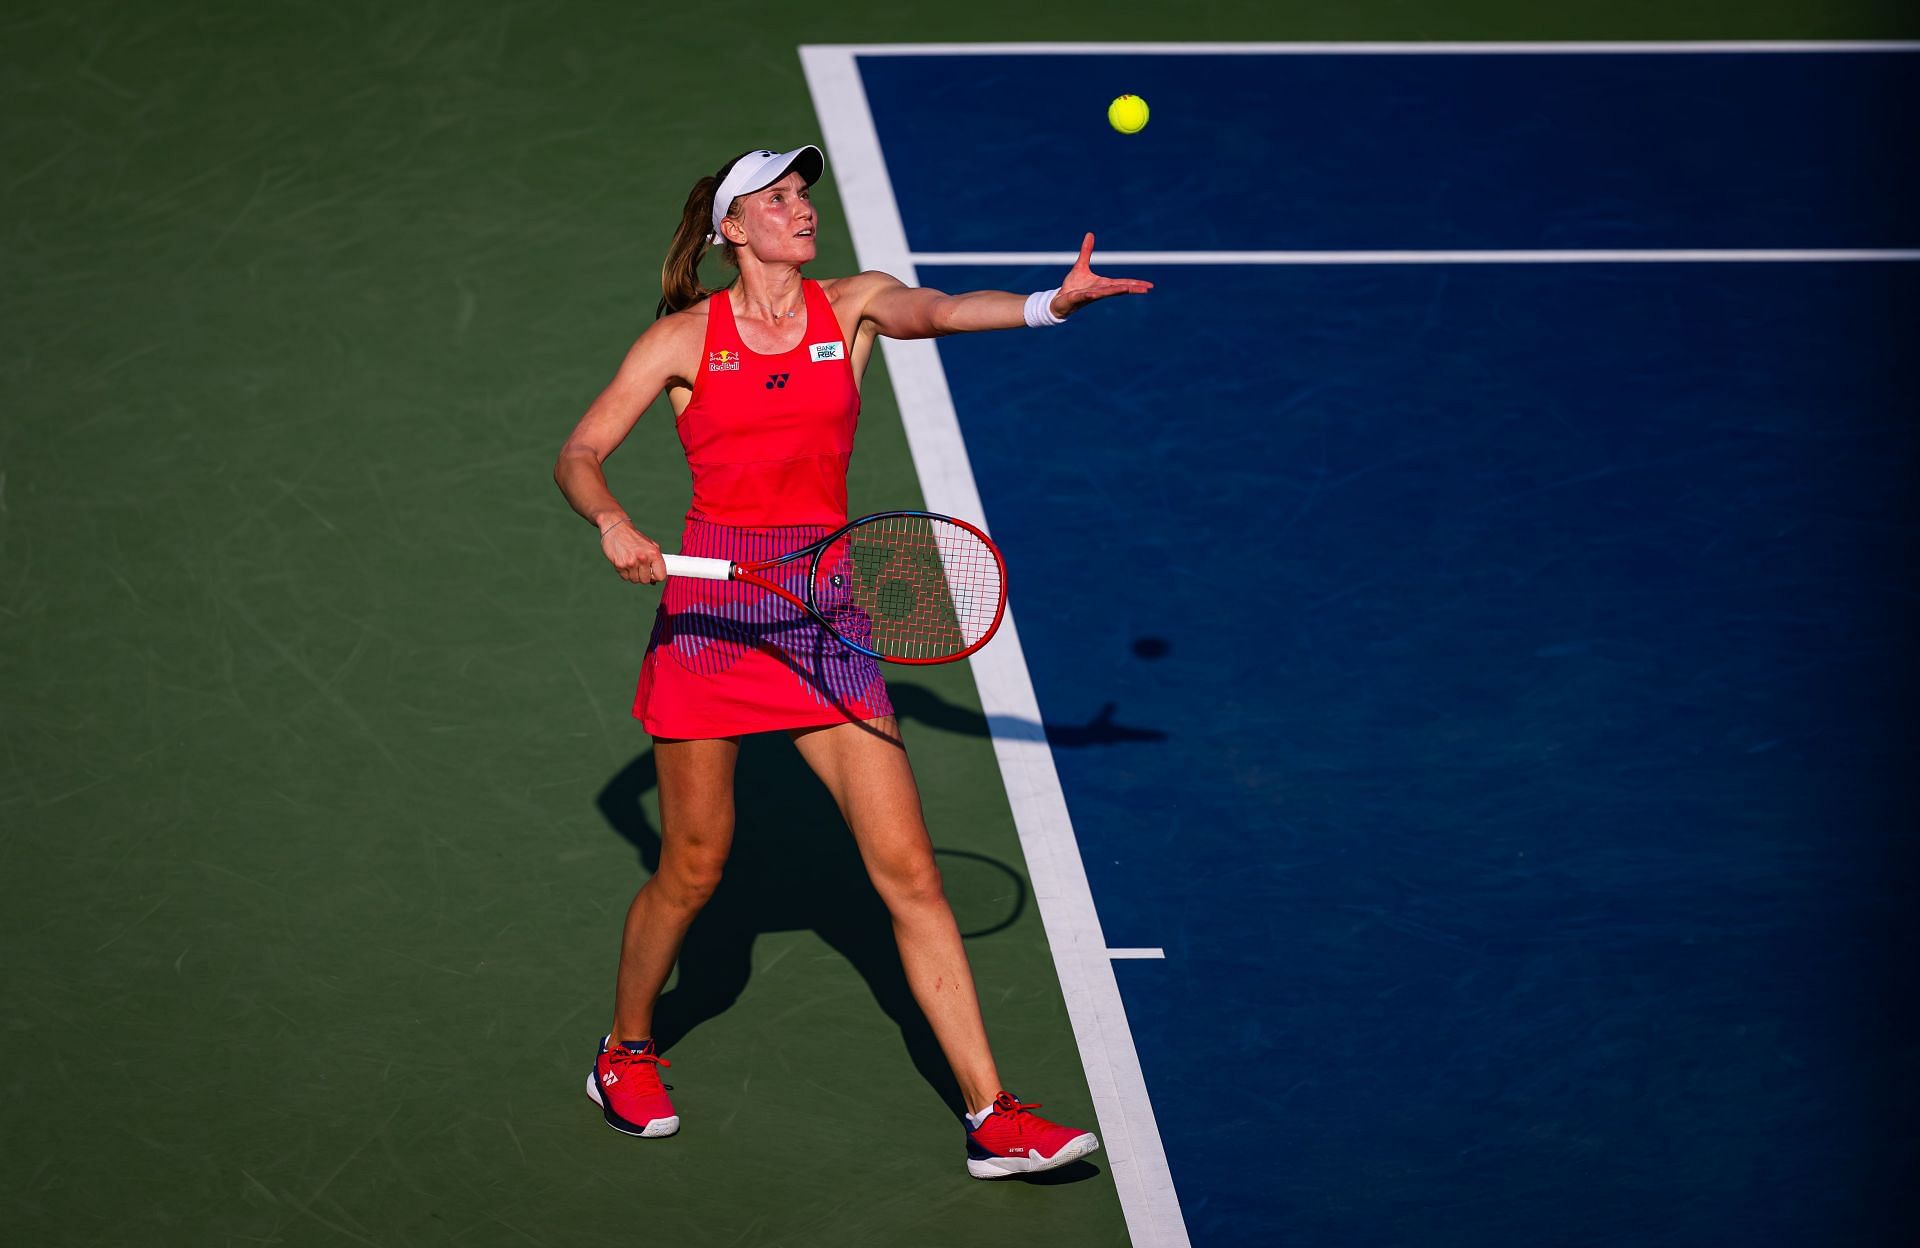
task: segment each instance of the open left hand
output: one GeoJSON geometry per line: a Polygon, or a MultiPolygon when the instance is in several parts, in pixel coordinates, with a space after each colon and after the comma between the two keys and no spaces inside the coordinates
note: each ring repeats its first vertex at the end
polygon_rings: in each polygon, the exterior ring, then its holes
{"type": "Polygon", "coordinates": [[[1142,280],[1100,277],[1091,270],[1090,260],[1094,245],[1094,234],[1086,233],[1077,260],[1062,284],[1051,305],[1053,314],[1064,318],[1089,303],[1115,295],[1144,294],[1152,289],[1153,283],[1142,280]]]}

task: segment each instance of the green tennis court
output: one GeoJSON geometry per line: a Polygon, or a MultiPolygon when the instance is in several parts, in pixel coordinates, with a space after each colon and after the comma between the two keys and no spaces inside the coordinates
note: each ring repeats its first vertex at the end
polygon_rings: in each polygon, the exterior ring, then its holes
{"type": "MultiPolygon", "coordinates": [[[[972,1244],[994,1227],[1064,1247],[1129,1241],[1106,1155],[1046,1183],[969,1183],[940,1057],[905,988],[887,922],[833,807],[783,741],[748,743],[733,864],[661,1007],[685,1130],[647,1144],[610,1133],[579,1087],[609,1012],[619,918],[658,847],[658,817],[647,738],[625,713],[655,596],[613,579],[547,476],[560,440],[652,314],[660,255],[690,181],[742,147],[821,140],[795,48],[842,40],[1911,38],[1920,23],[1891,4],[1647,5],[1333,5],[1285,14],[1251,2],[1145,14],[1077,3],[1044,14],[1005,1],[915,14],[868,2],[810,13],[770,4],[662,10],[558,0],[533,6],[15,5],[0,25],[5,416],[0,426],[0,873],[7,883],[1,1234],[20,1244],[972,1244]]],[[[971,673],[963,667],[895,674],[892,684],[1003,1072],[1064,1120],[1093,1122],[1090,1093],[971,673]]],[[[613,487],[649,531],[671,532],[687,501],[686,470],[662,404],[609,464],[613,487]]],[[[866,379],[853,512],[922,502],[883,362],[866,379]]],[[[829,168],[820,273],[854,268],[829,168]]]]}

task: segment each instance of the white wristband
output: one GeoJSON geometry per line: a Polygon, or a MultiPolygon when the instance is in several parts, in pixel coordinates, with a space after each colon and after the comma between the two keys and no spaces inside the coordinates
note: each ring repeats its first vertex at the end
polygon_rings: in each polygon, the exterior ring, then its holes
{"type": "Polygon", "coordinates": [[[1052,312],[1051,304],[1055,296],[1059,295],[1059,287],[1051,290],[1035,292],[1026,297],[1024,308],[1024,317],[1026,325],[1033,328],[1056,326],[1064,323],[1065,318],[1056,315],[1052,312]]]}

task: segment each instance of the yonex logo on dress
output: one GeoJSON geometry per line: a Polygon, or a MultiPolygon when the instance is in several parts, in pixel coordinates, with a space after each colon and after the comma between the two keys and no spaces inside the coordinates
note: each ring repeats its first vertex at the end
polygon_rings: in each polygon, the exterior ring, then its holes
{"type": "Polygon", "coordinates": [[[784,388],[791,375],[787,373],[768,374],[768,379],[765,384],[766,389],[784,388]]]}
{"type": "Polygon", "coordinates": [[[738,353],[725,349],[709,353],[708,371],[739,371],[741,355],[738,353]]]}
{"type": "Polygon", "coordinates": [[[822,362],[840,360],[844,358],[843,351],[843,344],[838,342],[810,344],[811,362],[822,362]]]}

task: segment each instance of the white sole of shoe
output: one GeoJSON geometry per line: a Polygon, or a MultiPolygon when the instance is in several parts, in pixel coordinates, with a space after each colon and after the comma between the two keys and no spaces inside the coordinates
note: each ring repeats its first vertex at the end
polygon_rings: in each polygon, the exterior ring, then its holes
{"type": "Polygon", "coordinates": [[[590,1072],[586,1080],[586,1091],[589,1098],[601,1108],[609,1126],[623,1134],[645,1138],[662,1138],[676,1133],[679,1127],[679,1119],[677,1115],[666,1118],[650,1120],[642,1130],[633,1130],[630,1126],[615,1122],[612,1117],[608,1116],[595,1073],[590,1072]]]}
{"type": "Polygon", "coordinates": [[[1057,1153],[1050,1157],[1033,1156],[978,1159],[968,1158],[967,1165],[969,1175],[980,1179],[1006,1178],[1048,1170],[1081,1158],[1097,1150],[1100,1146],[1096,1134],[1086,1132],[1067,1142],[1057,1153]]]}

